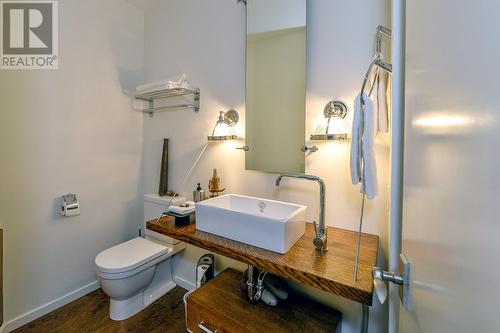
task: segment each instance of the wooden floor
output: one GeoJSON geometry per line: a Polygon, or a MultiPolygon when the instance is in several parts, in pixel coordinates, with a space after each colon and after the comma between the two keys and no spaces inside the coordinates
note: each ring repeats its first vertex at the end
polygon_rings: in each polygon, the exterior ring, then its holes
{"type": "Polygon", "coordinates": [[[103,333],[134,332],[156,332],[181,333],[185,332],[185,322],[183,296],[187,290],[177,287],[136,315],[126,320],[117,322],[109,319],[109,297],[104,294],[101,289],[95,291],[44,316],[14,331],[18,333],[66,333],[99,332],[103,333]]]}

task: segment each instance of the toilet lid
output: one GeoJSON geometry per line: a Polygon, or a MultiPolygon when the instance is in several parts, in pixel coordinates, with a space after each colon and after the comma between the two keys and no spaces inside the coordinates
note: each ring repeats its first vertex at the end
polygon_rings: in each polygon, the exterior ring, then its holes
{"type": "Polygon", "coordinates": [[[168,247],[140,237],[138,237],[110,248],[101,252],[94,260],[98,270],[107,273],[119,273],[134,269],[164,254],[168,253],[171,249],[168,247]]]}

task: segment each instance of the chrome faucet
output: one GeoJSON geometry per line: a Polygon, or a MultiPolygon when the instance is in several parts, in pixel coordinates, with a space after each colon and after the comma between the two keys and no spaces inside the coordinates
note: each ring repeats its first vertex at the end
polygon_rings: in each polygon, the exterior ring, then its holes
{"type": "Polygon", "coordinates": [[[319,182],[320,188],[320,208],[319,225],[314,221],[314,225],[316,236],[313,241],[315,248],[321,253],[328,251],[327,228],[325,224],[325,186],[324,182],[320,177],[311,175],[303,174],[280,174],[276,180],[275,185],[279,187],[282,178],[294,178],[310,180],[319,182]]]}

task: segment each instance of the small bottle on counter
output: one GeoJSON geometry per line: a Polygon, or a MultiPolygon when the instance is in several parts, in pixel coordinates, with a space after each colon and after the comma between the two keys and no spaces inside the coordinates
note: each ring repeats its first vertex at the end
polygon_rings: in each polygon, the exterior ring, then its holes
{"type": "Polygon", "coordinates": [[[197,183],[197,187],[195,191],[193,191],[193,201],[195,202],[199,202],[205,200],[205,193],[202,189],[201,187],[201,183],[197,183]]]}

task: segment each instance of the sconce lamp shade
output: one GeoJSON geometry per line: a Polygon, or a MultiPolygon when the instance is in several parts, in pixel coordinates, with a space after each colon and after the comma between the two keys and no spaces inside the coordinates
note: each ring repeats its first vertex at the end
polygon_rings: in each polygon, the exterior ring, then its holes
{"type": "Polygon", "coordinates": [[[233,127],[236,125],[239,119],[239,116],[236,110],[230,110],[226,112],[220,111],[219,117],[210,135],[207,137],[208,141],[217,141],[232,140],[238,138],[233,127]]]}
{"type": "Polygon", "coordinates": [[[332,100],[325,105],[324,112],[324,118],[310,138],[312,140],[341,140],[348,139],[351,132],[351,127],[345,119],[347,115],[348,110],[347,106],[344,102],[336,100],[332,100]]]}

